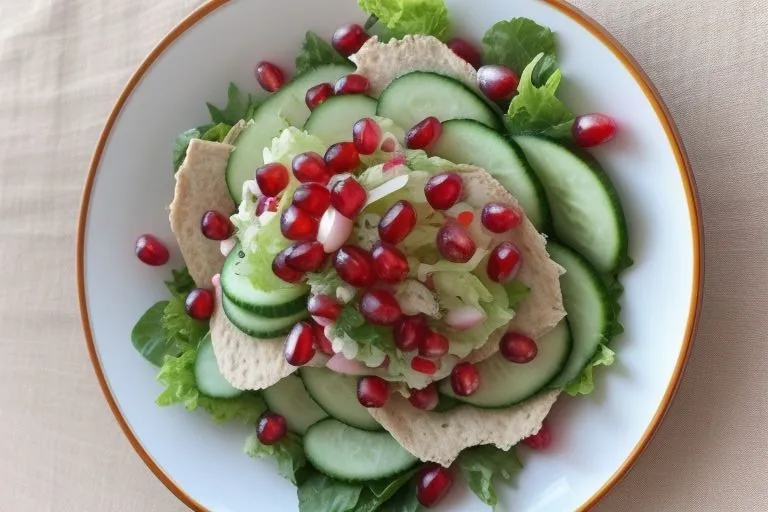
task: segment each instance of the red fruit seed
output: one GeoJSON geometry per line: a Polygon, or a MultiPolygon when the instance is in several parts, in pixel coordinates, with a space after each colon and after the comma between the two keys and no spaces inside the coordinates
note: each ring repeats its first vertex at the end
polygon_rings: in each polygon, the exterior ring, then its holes
{"type": "Polygon", "coordinates": [[[500,341],[499,346],[499,350],[503,357],[511,362],[519,364],[525,364],[535,359],[538,351],[536,342],[531,338],[520,333],[510,332],[504,335],[500,341]]]}
{"type": "Polygon", "coordinates": [[[394,284],[405,280],[409,271],[409,264],[407,258],[403,252],[391,245],[380,242],[376,242],[372,248],[371,253],[375,272],[377,276],[382,282],[394,284]]]}
{"type": "Polygon", "coordinates": [[[370,87],[370,84],[367,78],[358,74],[349,74],[338,79],[334,85],[334,94],[338,95],[353,94],[363,94],[367,93],[370,87]]]}
{"type": "Polygon", "coordinates": [[[522,442],[531,448],[537,450],[543,450],[549,447],[552,441],[550,428],[548,427],[547,423],[543,423],[540,429],[537,433],[522,440],[522,442]]]}
{"type": "Polygon", "coordinates": [[[319,269],[323,265],[326,256],[321,243],[314,241],[297,242],[290,246],[286,251],[285,262],[290,268],[299,272],[313,272],[319,269]]]}
{"type": "Polygon", "coordinates": [[[370,118],[362,118],[353,125],[353,141],[356,148],[361,155],[371,155],[377,151],[381,137],[381,130],[377,122],[370,118]]]}
{"type": "Polygon", "coordinates": [[[447,42],[447,46],[459,57],[466,61],[476,69],[480,67],[482,63],[482,58],[481,54],[472,44],[465,40],[460,38],[453,38],[447,42]]]}
{"type": "Polygon", "coordinates": [[[450,469],[438,465],[433,463],[428,463],[421,469],[417,475],[417,499],[424,507],[431,507],[438,503],[449,491],[453,483],[453,475],[450,469]]]}
{"type": "Polygon", "coordinates": [[[481,216],[481,222],[485,228],[494,233],[503,233],[519,226],[522,221],[522,214],[519,209],[511,206],[498,203],[489,203],[484,206],[481,216]]]}
{"type": "Polygon", "coordinates": [[[451,262],[458,263],[465,263],[469,261],[476,252],[476,245],[465,228],[458,225],[448,223],[439,229],[436,239],[436,243],[438,250],[442,257],[451,262]]]}
{"type": "Polygon", "coordinates": [[[292,162],[292,170],[297,180],[302,183],[315,182],[325,186],[328,182],[330,177],[326,168],[325,162],[322,156],[314,152],[306,152],[295,156],[292,162]]]}
{"type": "Polygon", "coordinates": [[[389,394],[389,385],[387,381],[377,376],[364,376],[358,381],[357,390],[357,397],[360,404],[367,408],[379,408],[385,405],[389,394]]]}
{"type": "Polygon", "coordinates": [[[228,217],[214,210],[208,210],[203,216],[201,222],[201,230],[204,236],[211,240],[219,241],[228,239],[233,234],[234,228],[228,217]]]}
{"type": "Polygon", "coordinates": [[[341,142],[332,145],[326,152],[324,158],[327,171],[331,175],[354,171],[360,164],[360,157],[358,151],[353,142],[341,142]]]}
{"type": "Polygon", "coordinates": [[[285,83],[285,76],[282,70],[273,63],[262,61],[257,66],[255,72],[256,79],[262,88],[269,92],[274,92],[280,89],[285,83]]]}
{"type": "Polygon", "coordinates": [[[324,327],[314,321],[311,321],[315,338],[316,348],[325,355],[332,356],[334,355],[334,353],[331,342],[325,335],[324,331],[324,327]]]}
{"type": "Polygon", "coordinates": [[[615,136],[617,129],[615,121],[611,118],[602,114],[597,113],[580,116],[575,119],[572,129],[572,133],[574,141],[577,145],[587,148],[599,145],[609,141],[615,136]]]}
{"type": "Polygon", "coordinates": [[[310,214],[294,205],[290,205],[281,215],[280,224],[282,234],[289,240],[299,241],[316,239],[318,228],[318,220],[310,214]]]}
{"type": "Polygon", "coordinates": [[[407,148],[412,149],[422,149],[426,148],[438,140],[442,132],[442,127],[440,121],[435,117],[428,117],[417,124],[406,133],[405,140],[407,148]]]}
{"type": "Polygon", "coordinates": [[[302,366],[308,363],[315,355],[315,337],[312,325],[307,322],[299,322],[293,328],[286,339],[284,349],[285,358],[288,363],[293,366],[302,366]]]}
{"type": "Polygon", "coordinates": [[[314,86],[307,90],[305,97],[305,103],[310,110],[314,110],[318,106],[334,95],[332,83],[323,83],[314,86]]]}
{"type": "Polygon", "coordinates": [[[417,214],[415,209],[411,203],[407,201],[401,200],[390,207],[381,219],[378,226],[379,237],[383,241],[394,245],[399,243],[405,239],[411,232],[417,223],[417,214]]]}
{"type": "Polygon", "coordinates": [[[215,298],[212,290],[200,288],[196,288],[187,295],[185,302],[185,312],[191,317],[198,320],[207,320],[212,316],[214,308],[215,298]]]}
{"type": "Polygon", "coordinates": [[[479,68],[477,75],[478,85],[482,92],[490,99],[494,101],[505,101],[511,99],[517,90],[519,82],[519,78],[515,72],[509,68],[501,65],[487,65],[479,68]]]}
{"type": "Polygon", "coordinates": [[[436,362],[421,356],[415,356],[411,361],[411,367],[413,370],[423,374],[432,375],[437,372],[437,364],[436,362]]]}
{"type": "Polygon", "coordinates": [[[360,212],[364,206],[367,199],[367,193],[364,187],[353,178],[349,177],[342,180],[334,184],[330,194],[330,203],[335,209],[345,217],[353,220],[360,212]]]}
{"type": "Polygon", "coordinates": [[[330,204],[330,193],[326,187],[318,183],[304,183],[297,188],[292,199],[293,204],[313,216],[318,218],[322,216],[330,204]]]}
{"type": "Polygon", "coordinates": [[[425,337],[421,341],[418,347],[420,355],[431,358],[438,358],[447,354],[449,349],[449,340],[443,334],[430,330],[429,330],[425,337]]]}
{"type": "Polygon", "coordinates": [[[287,253],[290,248],[287,248],[279,253],[273,260],[272,265],[272,270],[275,275],[284,281],[290,283],[296,283],[300,281],[304,278],[304,273],[294,270],[287,265],[286,260],[287,253]]]}
{"type": "Polygon", "coordinates": [[[334,267],[342,280],[358,288],[366,288],[372,286],[375,281],[375,274],[373,268],[373,262],[369,253],[363,249],[359,247],[351,245],[344,245],[338,250],[334,259],[334,267]]]}
{"type": "Polygon", "coordinates": [[[436,408],[439,402],[439,397],[437,387],[435,383],[431,383],[423,389],[409,389],[409,397],[408,399],[411,404],[418,409],[430,411],[436,408]]]}
{"type": "Polygon", "coordinates": [[[256,207],[256,215],[259,216],[266,211],[275,212],[277,211],[278,199],[274,197],[270,197],[263,195],[259,197],[256,207]]]}
{"type": "Polygon", "coordinates": [[[488,277],[495,282],[503,283],[508,281],[516,275],[522,263],[522,256],[520,251],[516,245],[509,241],[504,241],[494,248],[489,256],[486,269],[488,277]]]}
{"type": "Polygon", "coordinates": [[[287,424],[285,418],[277,413],[267,412],[262,415],[259,421],[257,428],[257,437],[262,444],[269,445],[273,444],[281,440],[285,435],[287,431],[287,424]]]}
{"type": "Polygon", "coordinates": [[[366,291],[361,300],[360,307],[361,313],[370,324],[379,325],[394,325],[402,318],[402,312],[398,303],[394,296],[391,292],[384,290],[378,289],[366,291]]]}
{"type": "Polygon", "coordinates": [[[417,349],[420,343],[429,332],[425,317],[422,315],[416,315],[412,316],[403,316],[394,329],[394,340],[397,347],[404,352],[409,352],[417,349]]]}
{"type": "Polygon", "coordinates": [[[480,376],[475,365],[468,362],[461,362],[454,367],[451,373],[451,385],[453,392],[460,396],[468,396],[475,392],[479,386],[480,382],[480,376]]]}
{"type": "Polygon", "coordinates": [[[349,24],[338,28],[334,33],[332,39],[332,44],[338,53],[345,57],[349,56],[357,52],[370,37],[362,26],[355,24],[349,24]]]}
{"type": "Polygon", "coordinates": [[[264,195],[271,197],[275,197],[286,188],[290,179],[287,168],[282,164],[278,162],[273,162],[260,167],[256,170],[255,177],[258,187],[264,195]]]}
{"type": "Polygon", "coordinates": [[[341,311],[341,305],[333,298],[327,295],[320,294],[311,296],[308,302],[308,310],[311,315],[328,319],[331,321],[335,321],[338,317],[341,311]]]}
{"type": "Polygon", "coordinates": [[[135,255],[144,263],[151,266],[161,266],[168,262],[170,254],[166,246],[157,238],[150,234],[144,234],[137,239],[135,245],[135,255]]]}
{"type": "Polygon", "coordinates": [[[437,210],[447,210],[456,204],[459,200],[463,191],[463,183],[461,178],[456,172],[444,172],[430,178],[425,185],[424,190],[427,200],[432,207],[437,210]]]}

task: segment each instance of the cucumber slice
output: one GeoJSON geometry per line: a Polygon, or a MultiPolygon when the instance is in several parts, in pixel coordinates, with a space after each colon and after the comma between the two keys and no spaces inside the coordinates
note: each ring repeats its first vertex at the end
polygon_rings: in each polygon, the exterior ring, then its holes
{"type": "Polygon", "coordinates": [[[525,158],[521,149],[513,142],[508,141],[499,133],[476,121],[463,119],[447,121],[442,126],[442,135],[431,150],[433,154],[454,162],[474,165],[484,169],[495,178],[518,199],[527,216],[539,231],[546,231],[550,222],[549,208],[544,189],[525,158]]]}
{"type": "Polygon", "coordinates": [[[509,361],[499,354],[493,356],[477,365],[481,381],[480,387],[475,393],[467,397],[458,396],[452,390],[449,380],[444,380],[439,384],[441,393],[477,407],[491,409],[512,406],[531,397],[547,386],[562,370],[569,358],[572,347],[571,336],[567,321],[563,320],[554,329],[537,341],[538,351],[536,358],[527,364],[516,364],[509,361]]]}
{"type": "Polygon", "coordinates": [[[550,241],[547,246],[552,259],[566,269],[566,274],[560,278],[564,306],[567,312],[567,316],[573,339],[573,349],[561,373],[550,383],[550,387],[562,387],[578,376],[584,367],[594,355],[600,344],[606,342],[610,336],[611,326],[614,315],[610,293],[603,280],[585,258],[570,249],[550,241]]]}
{"type": "Polygon", "coordinates": [[[266,291],[255,288],[247,277],[238,274],[238,268],[242,259],[239,246],[235,246],[226,259],[221,272],[221,284],[224,295],[234,304],[259,316],[270,318],[280,318],[293,315],[306,309],[307,303],[308,287],[303,285],[287,286],[278,290],[266,291]]]}
{"type": "Polygon", "coordinates": [[[222,304],[224,312],[227,317],[238,329],[252,337],[268,340],[285,335],[289,332],[296,323],[308,317],[309,315],[308,311],[304,310],[289,316],[277,318],[269,318],[260,316],[233,303],[227,296],[222,294],[222,304]]]}
{"type": "Polygon", "coordinates": [[[222,375],[219,369],[215,356],[210,335],[209,333],[201,342],[197,351],[194,368],[194,374],[197,387],[200,392],[207,396],[215,398],[233,398],[242,394],[245,391],[234,388],[222,375]]]}
{"type": "Polygon", "coordinates": [[[339,142],[352,141],[352,127],[358,120],[375,115],[377,106],[376,100],[364,95],[343,95],[330,98],[316,108],[309,117],[305,124],[303,129],[311,134],[316,136],[329,145],[339,142]]]}
{"type": "Polygon", "coordinates": [[[326,65],[306,72],[300,75],[262,103],[257,109],[253,118],[235,141],[235,149],[230,157],[226,175],[228,190],[236,205],[242,201],[242,185],[247,180],[252,179],[256,168],[263,164],[263,151],[281,131],[288,126],[302,127],[309,117],[310,111],[305,102],[306,91],[312,86],[326,82],[333,82],[351,71],[351,67],[344,65],[326,65]]]}
{"type": "Polygon", "coordinates": [[[407,130],[427,117],[433,116],[442,121],[454,119],[472,119],[497,130],[503,129],[500,117],[496,110],[481,97],[461,82],[445,76],[430,72],[415,71],[404,75],[394,80],[380,93],[377,111],[377,115],[391,119],[397,124],[407,130]]]}
{"type": "Polygon", "coordinates": [[[304,435],[310,426],[328,416],[309,395],[301,379],[295,375],[288,375],[272,386],[262,391],[262,395],[268,407],[272,412],[282,415],[285,419],[290,430],[300,435],[304,435]]]}
{"type": "Polygon", "coordinates": [[[381,426],[357,400],[357,387],[358,377],[343,375],[324,368],[302,367],[299,372],[309,394],[320,407],[332,417],[350,426],[366,430],[381,430],[381,426]]]}
{"type": "Polygon", "coordinates": [[[418,458],[407,452],[388,432],[373,432],[357,429],[334,419],[325,419],[310,427],[304,438],[304,447],[307,458],[316,469],[331,477],[346,481],[368,481],[390,477],[408,469],[418,462],[418,458]]]}
{"type": "Polygon", "coordinates": [[[596,162],[587,156],[583,158],[556,142],[532,136],[521,136],[513,138],[522,148],[528,160],[543,186],[549,201],[553,220],[554,231],[558,239],[572,247],[587,258],[601,272],[607,274],[617,273],[628,264],[628,238],[626,221],[618,194],[609,178],[596,162]]]}

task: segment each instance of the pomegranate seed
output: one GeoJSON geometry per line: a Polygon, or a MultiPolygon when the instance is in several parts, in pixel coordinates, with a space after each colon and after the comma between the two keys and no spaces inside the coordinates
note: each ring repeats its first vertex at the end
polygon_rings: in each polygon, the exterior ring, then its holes
{"type": "Polygon", "coordinates": [[[208,210],[203,216],[201,222],[201,231],[206,238],[217,241],[225,240],[231,237],[234,230],[234,228],[228,217],[214,210],[208,210]]]}
{"type": "Polygon", "coordinates": [[[367,193],[364,187],[357,182],[354,178],[348,177],[334,184],[330,194],[330,203],[336,210],[344,216],[350,219],[354,219],[360,212],[364,206],[367,199],[367,193]]]}
{"type": "Polygon", "coordinates": [[[260,419],[257,428],[257,437],[262,444],[271,445],[281,440],[285,435],[287,431],[287,423],[284,417],[278,414],[270,412],[265,412],[260,419]]]}
{"type": "Polygon", "coordinates": [[[256,208],[256,215],[259,216],[266,211],[275,212],[277,211],[278,199],[274,197],[270,197],[263,195],[259,197],[256,208]]]}
{"type": "Polygon", "coordinates": [[[573,138],[576,144],[582,147],[593,147],[604,143],[610,140],[615,136],[617,129],[615,121],[611,118],[602,114],[596,113],[577,117],[574,122],[572,130],[573,138]]]}
{"type": "Polygon", "coordinates": [[[370,118],[362,118],[353,125],[353,142],[359,153],[363,155],[372,155],[378,148],[381,137],[381,130],[377,122],[370,118]]]}
{"type": "Polygon", "coordinates": [[[347,57],[357,52],[370,37],[366,32],[363,27],[358,24],[349,24],[338,28],[334,33],[332,39],[333,48],[343,56],[347,57]]]}
{"type": "Polygon", "coordinates": [[[387,381],[377,376],[365,376],[358,381],[357,392],[358,401],[366,408],[381,408],[386,402],[389,395],[389,385],[387,381]]]}
{"type": "Polygon", "coordinates": [[[263,61],[258,63],[255,72],[256,78],[261,87],[268,92],[274,92],[280,89],[285,83],[285,76],[282,70],[273,63],[263,61]]]}
{"type": "Polygon", "coordinates": [[[424,507],[431,507],[438,503],[449,491],[453,483],[453,475],[450,469],[438,465],[433,463],[428,463],[417,473],[417,499],[424,507]]]}
{"type": "Polygon", "coordinates": [[[413,370],[423,374],[432,375],[437,372],[437,364],[436,362],[421,356],[415,356],[411,361],[411,367],[413,370]]]}
{"type": "Polygon", "coordinates": [[[275,162],[264,165],[256,170],[255,178],[259,188],[264,195],[271,197],[275,197],[286,188],[290,179],[288,172],[285,166],[279,162],[275,162]]]}
{"type": "Polygon", "coordinates": [[[387,136],[382,142],[380,149],[385,152],[389,153],[394,152],[397,147],[397,140],[390,136],[387,136]]]}
{"type": "Polygon", "coordinates": [[[461,225],[466,227],[471,225],[474,220],[474,213],[470,211],[465,211],[459,213],[456,218],[457,222],[461,225]]]}
{"type": "Polygon", "coordinates": [[[444,172],[430,178],[425,185],[424,190],[427,200],[432,207],[437,210],[447,210],[456,204],[459,200],[463,191],[463,183],[461,178],[456,172],[444,172]]]}
{"type": "Polygon", "coordinates": [[[389,171],[392,169],[406,164],[406,159],[404,155],[398,154],[389,159],[388,161],[383,164],[382,171],[385,172],[389,171]]]}
{"type": "Polygon", "coordinates": [[[319,294],[311,296],[308,302],[308,311],[313,316],[318,316],[333,321],[337,319],[341,311],[341,305],[333,298],[327,295],[319,294]]]}
{"type": "Polygon", "coordinates": [[[460,38],[453,38],[447,42],[447,46],[458,56],[470,64],[476,69],[480,67],[482,63],[482,58],[481,54],[472,44],[465,40],[460,38]]]}
{"type": "Polygon", "coordinates": [[[424,315],[414,315],[412,316],[403,316],[394,329],[394,340],[397,347],[404,352],[409,352],[417,349],[421,341],[426,337],[429,331],[424,315]]]}
{"type": "Polygon", "coordinates": [[[328,173],[332,175],[346,172],[350,172],[357,168],[360,164],[360,157],[358,151],[353,142],[340,142],[329,147],[325,154],[324,159],[328,173]]]}
{"type": "Polygon", "coordinates": [[[353,94],[363,94],[367,93],[370,87],[370,84],[367,78],[361,75],[353,73],[342,77],[335,82],[334,87],[334,94],[338,95],[353,94]]]}
{"type": "Polygon", "coordinates": [[[135,255],[144,263],[151,266],[161,266],[168,262],[170,254],[167,248],[159,239],[152,235],[148,234],[144,234],[137,239],[135,245],[135,255]]]}
{"type": "Polygon", "coordinates": [[[375,281],[375,277],[372,258],[368,252],[359,247],[351,245],[344,245],[338,251],[334,259],[334,266],[341,279],[355,287],[364,288],[370,287],[375,281]]]}
{"type": "Polygon", "coordinates": [[[543,423],[540,429],[537,433],[530,436],[522,440],[522,442],[531,448],[537,450],[543,450],[549,447],[551,443],[551,431],[547,424],[548,423],[543,423]]]}
{"type": "Polygon", "coordinates": [[[522,215],[519,209],[499,203],[489,203],[484,206],[481,216],[481,222],[485,228],[494,233],[503,233],[519,226],[522,221],[522,215]]]}
{"type": "Polygon", "coordinates": [[[417,214],[415,209],[411,203],[407,201],[401,200],[390,207],[381,219],[378,226],[378,231],[380,239],[385,242],[392,244],[397,244],[404,240],[411,232],[415,226],[417,221],[417,214]]]}
{"type": "Polygon", "coordinates": [[[431,358],[438,358],[447,354],[449,349],[449,339],[440,333],[430,330],[429,330],[426,335],[421,341],[418,347],[420,355],[431,358]]]}
{"type": "Polygon", "coordinates": [[[436,408],[439,402],[439,397],[437,387],[435,383],[431,383],[423,389],[409,389],[409,400],[412,405],[418,409],[430,411],[436,408]]]}
{"type": "Polygon", "coordinates": [[[403,252],[391,245],[379,242],[376,242],[372,248],[371,253],[373,260],[374,270],[377,276],[382,282],[395,284],[405,280],[409,271],[409,264],[407,258],[403,252]]]}
{"type": "Polygon", "coordinates": [[[318,231],[318,220],[310,214],[294,205],[291,205],[282,212],[280,222],[281,232],[287,239],[297,241],[315,239],[318,231]]]}
{"type": "Polygon", "coordinates": [[[494,248],[489,256],[486,269],[488,277],[493,281],[502,283],[511,279],[517,274],[522,262],[522,256],[520,251],[516,245],[509,241],[504,241],[494,248]]]}
{"type": "Polygon", "coordinates": [[[332,356],[335,354],[332,347],[332,344],[325,334],[323,326],[313,321],[312,324],[316,344],[316,348],[325,355],[332,356]]]}
{"type": "Polygon", "coordinates": [[[275,275],[284,281],[290,283],[295,283],[301,281],[304,277],[304,273],[294,270],[287,265],[286,259],[287,253],[290,248],[281,251],[273,260],[272,265],[272,270],[275,275]]]}
{"type": "Polygon", "coordinates": [[[292,162],[292,170],[297,180],[302,183],[315,182],[324,185],[328,183],[330,177],[326,168],[325,162],[322,156],[314,152],[306,152],[295,156],[292,162]]]}
{"type": "Polygon", "coordinates": [[[292,199],[293,204],[315,217],[321,217],[330,204],[330,193],[327,188],[320,184],[316,183],[304,183],[297,188],[292,199]]]}
{"type": "Polygon", "coordinates": [[[525,364],[535,359],[537,352],[537,345],[535,341],[529,337],[519,333],[509,332],[504,335],[500,341],[499,346],[499,350],[504,358],[514,363],[521,364],[525,364]]]}
{"type": "Polygon", "coordinates": [[[468,396],[474,393],[480,385],[480,376],[475,365],[468,362],[461,362],[454,367],[451,373],[451,385],[453,392],[460,396],[468,396]]]}
{"type": "Polygon", "coordinates": [[[187,295],[185,302],[185,312],[191,317],[198,320],[207,320],[212,316],[214,308],[215,300],[214,294],[210,289],[196,288],[187,295]]]}
{"type": "Polygon", "coordinates": [[[426,148],[438,140],[442,132],[442,127],[440,121],[435,117],[428,117],[417,124],[406,133],[405,140],[407,148],[412,149],[422,149],[426,148]]]}
{"type": "Polygon", "coordinates": [[[299,272],[313,272],[319,269],[323,265],[326,256],[321,243],[314,241],[303,241],[295,243],[286,250],[285,262],[290,268],[299,272]]]}
{"type": "Polygon", "coordinates": [[[301,366],[306,364],[315,356],[315,336],[313,330],[312,325],[307,322],[299,322],[293,328],[286,339],[284,350],[286,361],[293,366],[301,366]]]}
{"type": "Polygon", "coordinates": [[[314,110],[318,106],[323,103],[328,99],[334,95],[332,83],[323,83],[314,86],[307,90],[305,97],[305,101],[307,106],[310,110],[314,110]]]}
{"type": "Polygon", "coordinates": [[[394,325],[402,318],[402,312],[398,303],[394,296],[391,292],[384,290],[378,289],[366,291],[361,300],[360,309],[362,314],[369,323],[376,325],[394,325]]]}
{"type": "Polygon", "coordinates": [[[493,101],[505,101],[511,99],[517,90],[519,83],[519,78],[513,70],[505,66],[499,65],[487,65],[480,68],[477,73],[478,86],[485,95],[493,101]]]}
{"type": "Polygon", "coordinates": [[[449,223],[440,228],[437,234],[436,243],[439,252],[446,260],[456,263],[465,263],[469,261],[476,252],[476,245],[466,230],[466,229],[456,224],[449,223]]]}

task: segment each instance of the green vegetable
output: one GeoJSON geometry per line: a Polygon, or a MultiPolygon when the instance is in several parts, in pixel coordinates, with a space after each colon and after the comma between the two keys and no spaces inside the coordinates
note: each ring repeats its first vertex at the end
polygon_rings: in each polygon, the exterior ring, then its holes
{"type": "Polygon", "coordinates": [[[344,64],[349,62],[343,57],[325,40],[312,31],[308,31],[302,44],[300,52],[296,58],[295,64],[297,73],[301,73],[319,66],[329,64],[344,64]]]}
{"type": "Polygon", "coordinates": [[[492,26],[485,34],[482,41],[483,47],[483,59],[486,64],[500,64],[508,67],[520,74],[526,66],[530,62],[540,53],[555,55],[556,49],[555,36],[551,30],[538,24],[528,18],[517,18],[507,21],[501,21],[492,26]]]}
{"type": "Polygon", "coordinates": [[[206,126],[195,128],[183,132],[175,137],[173,145],[173,160],[174,172],[180,168],[186,156],[186,154],[189,144],[192,139],[200,138],[203,130],[209,129],[210,125],[206,126]]]}
{"type": "Polygon", "coordinates": [[[483,445],[464,450],[457,459],[456,463],[470,487],[480,500],[493,508],[498,504],[493,482],[494,477],[500,477],[508,481],[521,470],[522,466],[514,451],[504,451],[490,445],[483,445]]]}
{"type": "Polygon", "coordinates": [[[134,348],[147,360],[156,366],[160,366],[166,356],[176,356],[181,352],[176,343],[166,337],[163,325],[163,317],[168,301],[160,301],[151,306],[138,321],[131,332],[131,338],[134,348]]]}
{"type": "Polygon", "coordinates": [[[164,309],[162,322],[165,335],[169,343],[173,343],[182,351],[191,348],[196,348],[205,335],[208,331],[208,323],[196,320],[187,315],[185,309],[184,300],[180,297],[175,297],[168,302],[164,309]]]}
{"type": "Polygon", "coordinates": [[[213,126],[203,133],[202,137],[201,135],[202,140],[217,142],[222,142],[232,128],[232,126],[226,123],[220,123],[213,126]]]}
{"type": "Polygon", "coordinates": [[[250,119],[259,103],[251,94],[241,91],[236,84],[230,83],[228,90],[228,102],[225,108],[221,109],[210,103],[207,103],[209,113],[214,124],[224,123],[230,125],[235,125],[238,121],[250,119]]]}
{"type": "Polygon", "coordinates": [[[587,395],[593,392],[595,388],[593,373],[596,366],[611,366],[615,361],[615,352],[603,344],[600,344],[596,353],[577,378],[567,384],[565,388],[565,392],[572,396],[579,395],[587,395]]]}
{"type": "Polygon", "coordinates": [[[187,294],[196,288],[194,281],[186,267],[184,267],[178,270],[172,270],[172,276],[171,280],[165,282],[166,286],[171,293],[175,296],[183,299],[186,298],[187,294]]]}
{"type": "Polygon", "coordinates": [[[363,485],[343,482],[329,477],[319,472],[313,472],[307,479],[298,486],[299,512],[347,512],[355,509],[363,489],[363,485]]]}
{"type": "Polygon", "coordinates": [[[255,433],[248,437],[243,451],[249,456],[255,458],[263,458],[270,457],[276,462],[279,474],[289,480],[296,485],[302,481],[302,477],[307,466],[307,462],[300,437],[288,431],[285,437],[275,444],[269,445],[265,445],[260,442],[255,433]]]}
{"type": "Polygon", "coordinates": [[[417,501],[416,487],[415,483],[411,482],[399,489],[395,495],[381,506],[378,512],[417,512],[425,510],[423,506],[417,501]]]}
{"type": "Polygon", "coordinates": [[[372,16],[376,16],[379,22],[386,26],[389,34],[394,37],[400,38],[408,34],[418,34],[431,35],[441,40],[447,40],[450,35],[450,22],[447,8],[442,0],[358,0],[359,5],[363,11],[372,16]]]}
{"type": "Polygon", "coordinates": [[[319,294],[330,295],[331,297],[335,297],[337,288],[341,286],[348,286],[339,276],[335,269],[331,268],[322,272],[312,273],[308,273],[306,282],[310,287],[314,294],[319,294]]]}
{"type": "Polygon", "coordinates": [[[377,348],[387,354],[393,354],[395,350],[392,335],[392,330],[381,326],[377,326],[367,323],[361,313],[352,306],[345,306],[341,311],[338,318],[334,324],[334,328],[337,336],[345,335],[361,345],[370,345],[377,348]]]}
{"type": "Polygon", "coordinates": [[[518,281],[511,281],[503,286],[507,295],[509,302],[509,308],[514,310],[520,303],[528,297],[531,291],[529,287],[518,281]]]}

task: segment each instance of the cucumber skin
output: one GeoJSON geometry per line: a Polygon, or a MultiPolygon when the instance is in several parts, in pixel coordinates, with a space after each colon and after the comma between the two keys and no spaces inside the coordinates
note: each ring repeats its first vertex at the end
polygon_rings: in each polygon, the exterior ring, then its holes
{"type": "MultiPolygon", "coordinates": [[[[226,301],[223,301],[222,304],[225,315],[236,328],[247,335],[261,340],[270,341],[274,338],[278,338],[287,335],[295,324],[295,322],[285,328],[268,331],[258,331],[246,328],[236,324],[232,321],[228,312],[229,307],[226,301]]],[[[308,312],[303,318],[310,317],[308,312]]],[[[296,322],[301,321],[301,319],[297,319],[296,322]]]]}

